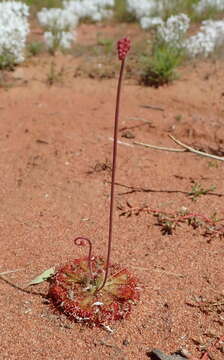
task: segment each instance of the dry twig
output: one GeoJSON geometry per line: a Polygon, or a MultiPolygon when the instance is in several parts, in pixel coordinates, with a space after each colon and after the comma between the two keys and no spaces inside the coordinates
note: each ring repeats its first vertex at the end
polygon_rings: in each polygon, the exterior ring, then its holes
{"type": "Polygon", "coordinates": [[[169,136],[176,144],[180,145],[183,149],[174,148],[170,148],[161,146],[157,146],[149,144],[147,144],[139,142],[133,142],[133,144],[142,146],[158,150],[174,152],[182,152],[182,153],[186,152],[190,152],[200,156],[207,157],[217,160],[222,161],[224,161],[224,157],[222,157],[214,155],[197,150],[183,143],[170,134],[169,136]]]}
{"type": "Polygon", "coordinates": [[[21,269],[10,270],[3,272],[0,273],[0,277],[4,277],[2,276],[6,275],[17,272],[21,271],[26,270],[25,268],[21,268],[21,269]]]}
{"type": "Polygon", "coordinates": [[[161,227],[161,231],[163,235],[172,235],[177,226],[183,223],[186,223],[194,229],[200,228],[204,228],[203,236],[212,238],[217,237],[224,238],[224,227],[223,223],[219,224],[224,220],[222,219],[216,219],[215,214],[210,218],[202,214],[188,212],[186,208],[176,212],[167,212],[156,209],[153,209],[146,205],[139,207],[134,207],[128,202],[126,202],[127,207],[119,206],[118,209],[121,210],[120,216],[127,216],[125,217],[137,216],[143,213],[151,214],[157,218],[157,224],[161,227]]]}
{"type": "Polygon", "coordinates": [[[164,111],[164,108],[156,106],[150,105],[140,105],[140,107],[148,109],[156,110],[160,111],[164,111]]]}

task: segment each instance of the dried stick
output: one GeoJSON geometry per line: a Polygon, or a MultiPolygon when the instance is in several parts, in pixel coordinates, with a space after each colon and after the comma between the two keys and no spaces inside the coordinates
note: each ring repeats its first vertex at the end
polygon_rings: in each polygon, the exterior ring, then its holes
{"type": "Polygon", "coordinates": [[[222,157],[206,153],[195,149],[183,143],[171,135],[168,136],[177,144],[184,148],[185,149],[170,148],[161,146],[157,146],[149,144],[147,144],[139,142],[133,142],[133,144],[138,145],[158,150],[173,152],[190,152],[200,156],[208,157],[216,160],[223,161],[224,161],[224,157],[222,157]]]}
{"type": "Polygon", "coordinates": [[[164,111],[164,108],[156,106],[150,105],[140,105],[140,107],[148,109],[156,110],[160,111],[164,111]]]}
{"type": "Polygon", "coordinates": [[[153,145],[140,142],[134,141],[133,143],[136,145],[138,145],[154,149],[159,150],[174,152],[185,152],[188,150],[183,149],[171,148],[160,146],[153,145]]]}
{"type": "Polygon", "coordinates": [[[2,276],[6,275],[17,272],[21,271],[26,270],[25,268],[21,268],[21,269],[10,270],[6,271],[0,273],[0,277],[4,277],[2,276]]]}
{"type": "Polygon", "coordinates": [[[209,360],[211,358],[209,354],[212,351],[216,349],[218,344],[224,341],[224,336],[222,336],[216,340],[214,344],[210,344],[212,345],[207,349],[203,355],[202,354],[201,360],[209,360]]]}
{"type": "Polygon", "coordinates": [[[177,139],[171,135],[168,136],[176,143],[181,146],[188,151],[196,154],[202,156],[212,158],[216,160],[224,161],[224,157],[222,157],[214,155],[199,151],[181,142],[177,139]]]}

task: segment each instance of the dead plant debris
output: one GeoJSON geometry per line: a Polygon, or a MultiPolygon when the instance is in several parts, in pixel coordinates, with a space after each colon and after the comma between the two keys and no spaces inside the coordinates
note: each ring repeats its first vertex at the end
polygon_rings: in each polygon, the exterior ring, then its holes
{"type": "Polygon", "coordinates": [[[93,165],[89,171],[87,171],[87,174],[91,174],[96,173],[107,171],[111,172],[112,168],[111,162],[107,159],[103,162],[97,161],[94,166],[93,165]]]}
{"type": "Polygon", "coordinates": [[[202,235],[209,238],[208,242],[210,242],[212,238],[216,237],[223,238],[224,236],[224,224],[219,223],[224,220],[216,217],[216,213],[209,217],[202,214],[192,213],[187,209],[183,206],[179,211],[173,212],[167,212],[156,209],[153,209],[146,205],[139,207],[133,207],[130,202],[126,201],[126,206],[119,205],[118,208],[121,211],[120,216],[130,217],[133,216],[138,216],[143,213],[149,214],[153,216],[157,219],[156,225],[160,227],[163,235],[172,235],[178,226],[184,223],[192,227],[194,230],[199,228],[203,230],[202,235]]]}
{"type": "Polygon", "coordinates": [[[216,316],[218,321],[218,319],[220,319],[224,321],[224,294],[218,294],[214,299],[210,300],[209,300],[205,298],[196,298],[194,302],[187,302],[187,305],[194,307],[196,307],[200,309],[200,311],[207,315],[212,314],[216,316]]]}

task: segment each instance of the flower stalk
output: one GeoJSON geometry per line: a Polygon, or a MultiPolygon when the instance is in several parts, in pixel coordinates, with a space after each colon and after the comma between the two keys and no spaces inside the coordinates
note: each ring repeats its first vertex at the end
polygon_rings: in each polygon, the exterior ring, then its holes
{"type": "Polygon", "coordinates": [[[115,114],[114,129],[113,152],[112,172],[111,187],[110,202],[109,225],[109,229],[108,246],[106,264],[105,274],[103,282],[98,289],[98,291],[102,289],[105,285],[108,277],[109,271],[110,260],[113,229],[113,224],[114,202],[115,176],[116,175],[117,153],[118,128],[119,116],[120,102],[121,88],[124,69],[126,55],[130,48],[130,41],[126,38],[120,39],[117,44],[118,57],[121,62],[120,72],[119,77],[117,89],[116,104],[115,114]]]}
{"type": "Polygon", "coordinates": [[[92,241],[85,237],[78,237],[74,239],[74,243],[79,246],[88,245],[89,247],[88,256],[76,259],[60,267],[51,279],[48,294],[48,296],[56,309],[67,316],[73,321],[85,323],[91,326],[107,326],[110,322],[127,318],[131,311],[132,306],[138,302],[140,294],[140,289],[137,285],[137,279],[126,269],[121,267],[117,264],[110,263],[113,225],[114,201],[115,180],[117,157],[118,128],[121,88],[126,55],[130,47],[130,41],[125,38],[118,42],[118,57],[121,62],[120,72],[117,89],[114,131],[112,174],[110,200],[109,228],[107,254],[106,258],[92,256],[92,241]]]}
{"type": "MultiPolygon", "coordinates": [[[[118,82],[116,100],[114,127],[113,155],[112,168],[111,190],[110,195],[110,201],[109,224],[109,230],[108,239],[107,256],[105,266],[105,272],[103,280],[99,287],[95,290],[97,292],[104,288],[108,278],[109,272],[111,252],[112,239],[113,229],[114,202],[115,178],[116,173],[117,155],[118,130],[119,116],[121,89],[124,70],[126,56],[130,48],[130,40],[126,38],[120,39],[117,44],[118,57],[121,62],[121,64],[118,82]]],[[[82,237],[78,237],[73,241],[77,245],[84,245],[84,242],[87,242],[89,246],[88,263],[90,278],[94,280],[94,276],[92,268],[92,242],[87,238],[82,237]]]]}

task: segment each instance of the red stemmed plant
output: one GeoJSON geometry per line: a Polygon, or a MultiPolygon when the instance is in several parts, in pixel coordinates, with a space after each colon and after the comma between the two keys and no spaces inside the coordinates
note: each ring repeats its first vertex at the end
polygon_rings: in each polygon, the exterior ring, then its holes
{"type": "Polygon", "coordinates": [[[50,280],[50,285],[48,295],[55,307],[61,312],[67,315],[69,318],[78,322],[84,322],[93,325],[107,324],[111,321],[126,318],[131,309],[131,305],[137,302],[139,298],[139,291],[136,278],[126,269],[122,268],[118,265],[110,265],[113,223],[114,195],[116,166],[119,111],[121,87],[126,55],[130,48],[130,40],[123,38],[117,42],[118,55],[121,65],[117,91],[114,132],[112,173],[110,205],[108,249],[106,261],[101,257],[96,257],[92,255],[92,242],[88,238],[82,237],[75,238],[74,243],[81,246],[87,243],[89,246],[89,252],[87,257],[75,259],[71,262],[60,267],[50,280]]]}

